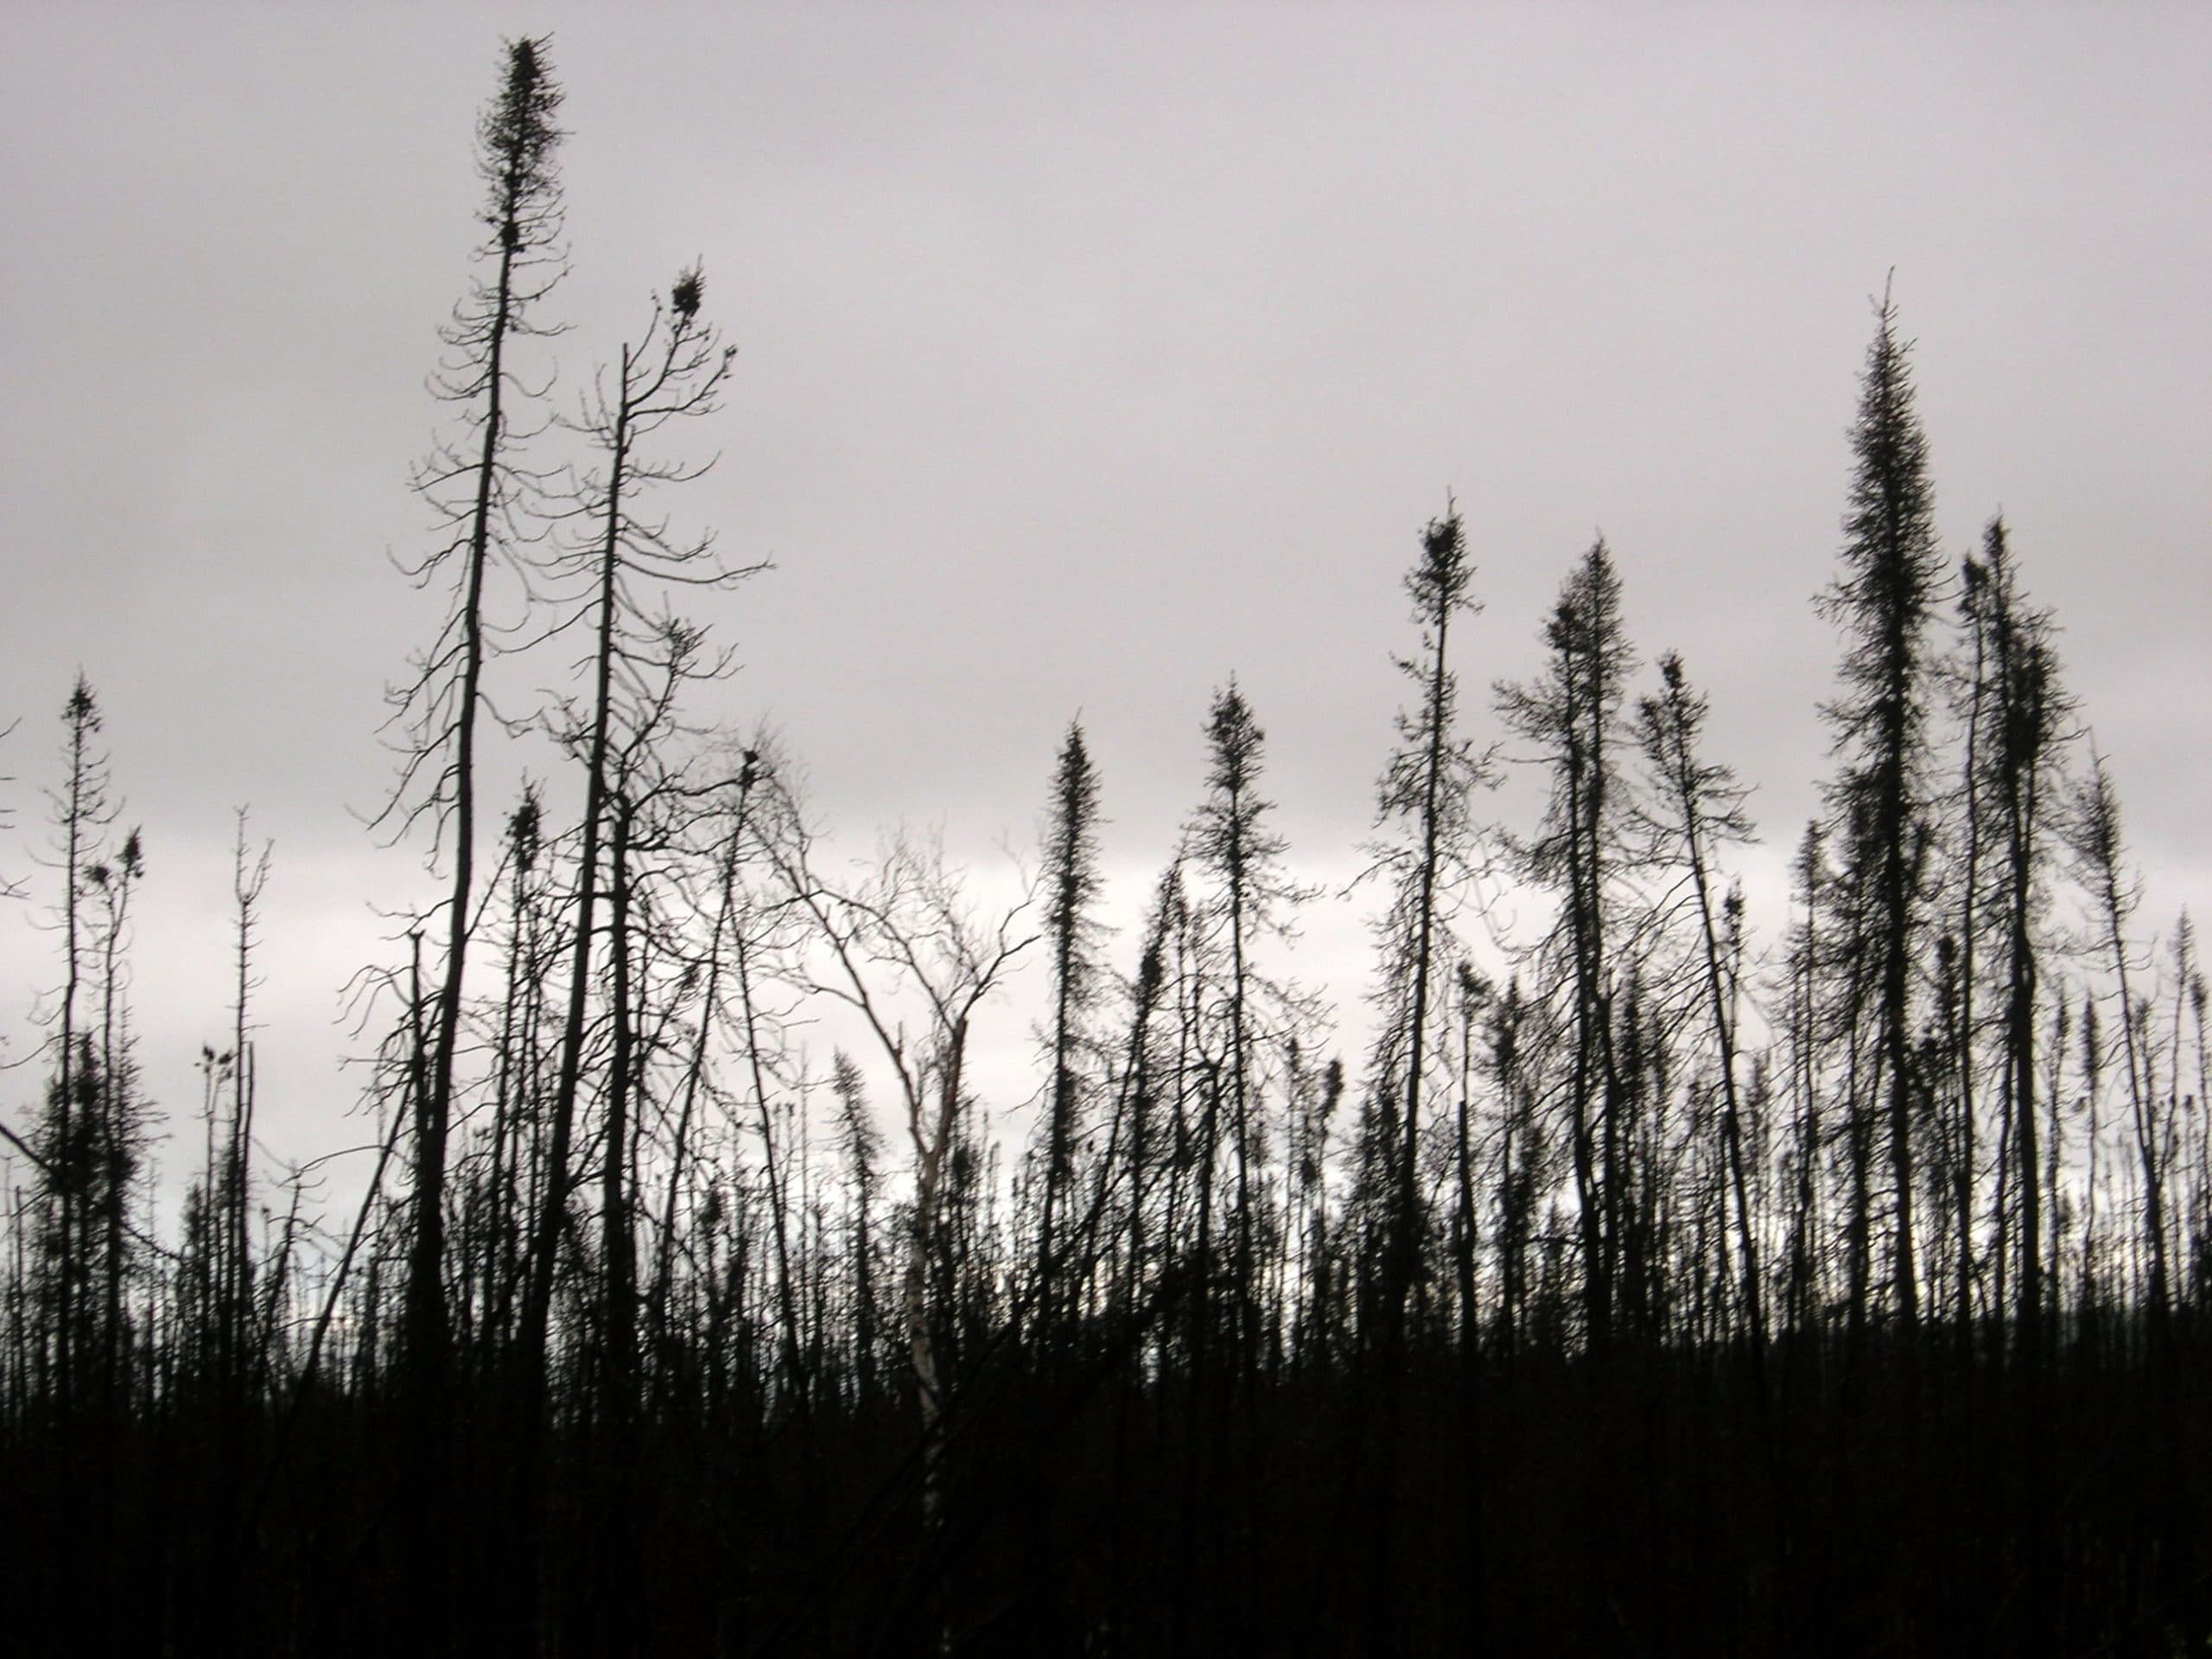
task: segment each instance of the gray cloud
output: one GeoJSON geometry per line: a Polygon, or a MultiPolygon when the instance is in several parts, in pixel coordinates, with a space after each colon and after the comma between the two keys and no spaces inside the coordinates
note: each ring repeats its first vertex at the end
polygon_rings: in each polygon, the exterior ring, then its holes
{"type": "MultiPolygon", "coordinates": [[[[959,846],[1029,832],[1065,721],[1090,723],[1119,861],[1151,864],[1198,792],[1206,695],[1236,671],[1271,735],[1272,780],[1294,849],[1343,864],[1367,823],[1408,632],[1397,583],[1423,521],[1459,491],[1487,605],[1461,659],[1478,732],[1489,681],[1530,672],[1541,610],[1597,529],[1614,543],[1638,644],[1680,650],[1713,698],[1713,742],[1752,782],[1770,840],[1785,847],[1815,803],[1835,643],[1808,604],[1833,572],[1868,302],[1891,266],[1916,359],[1948,550],[1962,554],[2001,505],[2033,594],[2059,613],[2069,675],[2119,776],[2155,913],[2208,899],[2205,614],[2212,122],[2201,92],[2212,21],[2192,8],[1963,11],[1656,8],[660,9],[617,23],[603,7],[16,8],[1,28],[1,478],[13,623],[0,688],[18,830],[35,831],[62,695],[79,663],[102,692],[127,817],[147,823],[155,881],[213,889],[149,903],[139,996],[150,1040],[182,1046],[211,1020],[232,806],[249,800],[299,903],[270,946],[322,964],[414,883],[408,853],[378,858],[355,817],[389,786],[378,697],[439,613],[385,563],[424,550],[429,519],[404,482],[442,414],[423,389],[477,227],[469,142],[504,32],[554,30],[575,271],[550,303],[565,403],[694,255],[741,353],[709,478],[667,499],[677,519],[777,565],[707,615],[747,664],[703,715],[777,721],[809,769],[818,810],[862,845],[879,822],[944,817],[959,846]]],[[[335,988],[287,982],[303,1096],[335,988]]],[[[35,985],[42,944],[16,906],[11,975],[35,985]]],[[[552,658],[505,678],[515,707],[562,672],[552,658]]]]}

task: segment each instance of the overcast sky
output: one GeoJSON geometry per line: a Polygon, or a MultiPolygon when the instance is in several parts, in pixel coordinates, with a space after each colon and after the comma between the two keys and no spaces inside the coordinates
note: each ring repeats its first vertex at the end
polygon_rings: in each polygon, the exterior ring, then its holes
{"type": "MultiPolygon", "coordinates": [[[[1602,529],[1620,562],[1630,632],[1649,655],[1675,647],[1713,698],[1713,749],[1749,779],[1776,860],[1815,808],[1838,643],[1810,604],[1834,572],[1859,372],[1888,270],[1915,358],[1946,552],[1955,560],[2001,505],[2026,584],[2059,617],[2067,676],[2113,765],[2149,891],[2144,931],[2212,903],[2206,625],[2212,613],[2212,10],[2202,6],[899,6],[124,5],[0,3],[0,514],[10,624],[0,664],[4,874],[31,889],[0,921],[10,1053],[27,1052],[31,988],[54,978],[41,846],[64,695],[80,665],[102,697],[116,789],[149,843],[137,1001],[155,1087],[184,1109],[198,1041],[221,1031],[232,809],[276,844],[267,905],[268,1111],[314,1134],[351,1092],[329,1076],[338,984],[376,945],[371,906],[412,893],[420,849],[382,850],[359,822],[390,787],[380,697],[440,613],[391,568],[433,544],[408,474],[446,417],[423,385],[480,230],[473,133],[509,35],[551,33],[573,271],[549,300],[563,404],[641,324],[681,264],[704,259],[708,310],[742,347],[723,411],[697,435],[719,467],[664,505],[765,573],[701,614],[746,664],[698,715],[776,726],[807,772],[815,815],[863,851],[879,824],[939,822],[965,858],[1031,842],[1060,733],[1079,709],[1093,739],[1122,902],[1134,905],[1200,792],[1207,699],[1234,672],[1269,734],[1270,785],[1301,872],[1332,882],[1354,867],[1411,639],[1399,578],[1450,490],[1464,508],[1486,613],[1456,635],[1475,735],[1492,735],[1488,684],[1535,671],[1540,621],[1570,563],[1602,529]]],[[[1356,995],[1364,963],[1306,963],[1306,972],[1356,995]]],[[[23,1071],[0,1094],[13,1124],[34,1088],[23,1071]]],[[[1323,917],[1307,956],[1357,936],[1323,917]]]]}

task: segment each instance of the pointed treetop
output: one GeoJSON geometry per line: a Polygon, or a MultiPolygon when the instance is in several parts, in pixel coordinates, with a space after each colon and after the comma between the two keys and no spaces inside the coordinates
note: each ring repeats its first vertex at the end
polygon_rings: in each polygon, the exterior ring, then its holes
{"type": "Polygon", "coordinates": [[[505,69],[500,92],[485,109],[479,123],[481,174],[492,187],[493,198],[486,216],[510,249],[526,240],[520,220],[549,201],[557,189],[552,156],[564,133],[555,123],[564,94],[549,74],[545,56],[547,38],[524,38],[507,41],[505,69]]]}
{"type": "Polygon", "coordinates": [[[1430,625],[1446,619],[1454,609],[1479,609],[1468,593],[1474,569],[1467,556],[1463,524],[1454,499],[1447,495],[1446,512],[1441,518],[1431,520],[1423,531],[1421,559],[1406,577],[1406,588],[1414,602],[1416,620],[1430,625]]]}

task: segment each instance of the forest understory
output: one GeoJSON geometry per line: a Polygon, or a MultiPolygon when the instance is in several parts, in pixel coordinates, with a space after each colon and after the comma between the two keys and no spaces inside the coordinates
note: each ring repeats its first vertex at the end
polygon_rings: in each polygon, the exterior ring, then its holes
{"type": "Polygon", "coordinates": [[[241,1424],[213,1402],[121,1427],[60,1421],[10,1457],[4,1546],[19,1605],[61,1615],[17,1652],[707,1654],[1112,1653],[2185,1654],[2205,1643],[2207,1434],[2199,1361],[2183,1398],[2153,1377],[2131,1332],[2114,1322],[2082,1335],[2041,1401],[2020,1376],[1956,1354],[1932,1364],[1881,1344],[1853,1368],[1841,1353],[1775,1351],[1770,1394],[1752,1383],[1741,1353],[1621,1353],[1603,1370],[1550,1354],[1467,1370],[1445,1353],[1408,1365],[1387,1409],[1356,1373],[1283,1368],[1224,1380],[1218,1401],[1138,1382],[1115,1356],[1079,1340],[1050,1373],[1000,1354],[977,1368],[971,1421],[950,1421],[942,1512],[925,1550],[912,1413],[894,1398],[767,1422],[756,1398],[704,1395],[616,1444],[588,1427],[560,1428],[534,1450],[536,1496],[525,1489],[507,1394],[472,1389],[451,1405],[432,1510],[387,1453],[411,1432],[395,1413],[334,1389],[241,1424]]]}

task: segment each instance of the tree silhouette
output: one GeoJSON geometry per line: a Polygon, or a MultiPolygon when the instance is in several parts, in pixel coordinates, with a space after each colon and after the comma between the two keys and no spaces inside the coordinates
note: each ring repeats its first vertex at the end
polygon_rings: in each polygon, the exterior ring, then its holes
{"type": "Polygon", "coordinates": [[[1622,769],[1630,742],[1624,715],[1632,653],[1622,627],[1619,581],[1604,541],[1594,543],[1566,582],[1543,634],[1550,654],[1544,678],[1528,686],[1500,686],[1498,709],[1509,731],[1530,745],[1552,780],[1544,828],[1519,849],[1526,879],[1560,896],[1560,917],[1543,948],[1564,996],[1564,1102],[1573,1167],[1586,1341],[1601,1357],[1611,1344],[1631,1201],[1628,1166],[1633,1141],[1625,1078],[1614,1046],[1623,973],[1614,954],[1622,924],[1614,913],[1630,818],[1628,781],[1622,769]]]}
{"type": "Polygon", "coordinates": [[[659,515],[733,370],[690,269],[558,422],[519,362],[560,263],[556,111],[543,41],[513,41],[479,136],[490,237],[447,340],[455,436],[420,480],[446,533],[418,570],[447,608],[394,712],[403,753],[386,827],[425,830],[436,899],[354,1005],[365,1046],[358,1143],[295,1164],[284,1143],[329,1089],[277,1072],[261,980],[297,977],[262,935],[270,864],[240,813],[226,901],[178,857],[182,909],[207,896],[204,973],[137,957],[150,836],[119,825],[90,683],[70,688],[53,786],[49,975],[0,1122],[0,1572],[59,1637],[102,1651],[610,1653],[1783,1651],[2182,1653],[2212,1638],[2202,1351],[2212,1321],[2211,1003],[2189,915],[2154,938],[2121,830],[2118,769],[2082,742],[2048,613],[2031,602],[2003,521],[1947,576],[1909,359],[1885,300],[1861,382],[1842,562],[1821,604],[1842,640],[1829,785],[1769,922],[1748,858],[1750,786],[1716,756],[1722,720],[1675,653],[1639,662],[1605,543],[1568,562],[1531,670],[1478,712],[1458,699],[1475,570],[1457,506],[1425,525],[1406,586],[1415,632],[1364,861],[1369,950],[1321,950],[1329,979],[1372,987],[1356,1014],[1300,989],[1281,964],[1308,887],[1268,785],[1268,740],[1238,681],[1212,694],[1192,768],[1198,801],[1147,895],[1122,894],[1087,725],[1061,734],[1034,870],[1002,889],[906,830],[861,861],[802,809],[794,746],[732,720],[721,605],[745,572],[659,515]],[[195,993],[228,1011],[199,1054],[198,1103],[156,1100],[140,1058],[195,993]],[[1482,817],[1497,754],[1529,767],[1537,789],[1506,823],[1482,817]],[[495,715],[500,659],[548,670],[543,702],[495,715]],[[1106,918],[1141,908],[1117,963],[1106,918]]]}
{"type": "Polygon", "coordinates": [[[493,643],[490,581],[495,558],[509,559],[532,532],[518,518],[533,480],[517,463],[529,397],[509,355],[518,340],[543,332],[532,312],[562,276],[562,208],[556,162],[562,93],[547,70],[544,41],[523,38],[506,43],[500,89],[478,123],[478,170],[487,189],[481,219],[491,234],[478,251],[480,271],[441,337],[448,354],[431,384],[438,397],[460,410],[467,436],[442,445],[417,472],[415,486],[448,529],[449,538],[408,573],[420,584],[446,584],[452,605],[435,645],[416,660],[414,678],[392,697],[403,736],[402,778],[385,815],[406,825],[427,817],[440,846],[450,836],[450,880],[443,911],[442,957],[412,1096],[414,1192],[408,1275],[406,1349],[426,1463],[419,1499],[426,1514],[442,1513],[442,1453],[431,1445],[442,1433],[451,1340],[444,1281],[447,1142],[453,1115],[467,959],[476,897],[478,741],[487,697],[484,677],[493,643]]]}
{"type": "Polygon", "coordinates": [[[1071,723],[1060,752],[1045,841],[1046,937],[1052,972],[1052,1058],[1035,1271],[1035,1321],[1047,1345],[1060,1312],[1058,1287],[1064,1212],[1070,1197],[1081,1090],[1077,1067],[1084,1045],[1081,1020],[1096,1001],[1100,969],[1091,957],[1098,926],[1090,913],[1099,892],[1097,816],[1098,785],[1079,721],[1071,723]]]}

